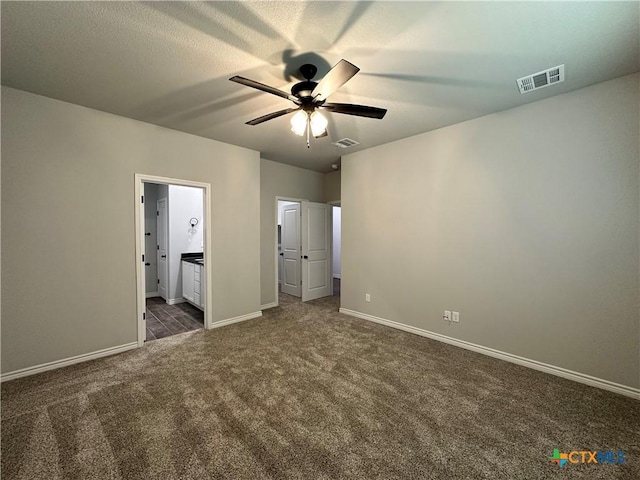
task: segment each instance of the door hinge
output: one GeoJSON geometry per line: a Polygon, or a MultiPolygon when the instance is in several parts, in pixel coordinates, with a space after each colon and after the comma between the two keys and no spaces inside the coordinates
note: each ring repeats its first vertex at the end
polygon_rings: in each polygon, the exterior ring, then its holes
{"type": "Polygon", "coordinates": [[[159,216],[159,211],[157,211],[157,216],[159,216]]]}
{"type": "Polygon", "coordinates": [[[145,262],[145,256],[143,253],[142,258],[142,262],[145,262]]]}
{"type": "Polygon", "coordinates": [[[159,250],[159,245],[157,245],[157,250],[159,250]]]}
{"type": "Polygon", "coordinates": [[[160,284],[160,280],[158,279],[157,278],[157,283],[160,284]]]}
{"type": "Polygon", "coordinates": [[[141,203],[144,203],[144,196],[141,196],[141,203]]]}
{"type": "Polygon", "coordinates": [[[147,313],[143,312],[143,320],[146,320],[146,314],[147,313]]]}

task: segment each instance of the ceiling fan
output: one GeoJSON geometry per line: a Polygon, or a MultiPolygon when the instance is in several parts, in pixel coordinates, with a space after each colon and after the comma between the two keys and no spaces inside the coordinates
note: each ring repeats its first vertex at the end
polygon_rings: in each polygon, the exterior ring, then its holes
{"type": "Polygon", "coordinates": [[[310,133],[316,138],[327,136],[326,128],[328,124],[327,120],[318,110],[323,109],[336,113],[372,118],[382,119],[386,113],[386,109],[375,107],[342,103],[326,103],[327,98],[356,74],[360,69],[346,60],[342,59],[318,82],[311,81],[317,72],[317,67],[312,64],[303,64],[299,70],[304,80],[292,86],[290,94],[278,89],[244,77],[236,76],[230,78],[231,81],[263,91],[290,100],[295,106],[265,115],[246,122],[249,125],[257,125],[267,121],[294,112],[298,112],[291,118],[292,131],[298,135],[303,136],[306,130],[307,136],[307,147],[310,147],[309,141],[310,133]]]}

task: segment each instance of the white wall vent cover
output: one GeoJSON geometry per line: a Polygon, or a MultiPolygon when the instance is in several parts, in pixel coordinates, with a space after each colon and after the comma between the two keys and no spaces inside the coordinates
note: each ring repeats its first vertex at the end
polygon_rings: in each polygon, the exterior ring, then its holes
{"type": "Polygon", "coordinates": [[[360,143],[356,141],[348,138],[344,138],[332,144],[335,145],[341,148],[348,148],[359,144],[360,143]]]}
{"type": "Polygon", "coordinates": [[[564,71],[564,64],[528,76],[517,79],[517,84],[521,94],[536,90],[557,83],[563,82],[565,78],[564,71]]]}

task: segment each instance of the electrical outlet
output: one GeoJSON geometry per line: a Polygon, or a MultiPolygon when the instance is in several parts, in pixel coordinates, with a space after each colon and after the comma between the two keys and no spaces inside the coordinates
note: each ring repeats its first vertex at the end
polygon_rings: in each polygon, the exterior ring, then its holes
{"type": "Polygon", "coordinates": [[[366,302],[370,302],[371,301],[371,297],[369,293],[366,293],[365,296],[365,300],[366,302]]]}
{"type": "Polygon", "coordinates": [[[459,323],[460,319],[460,313],[455,311],[452,312],[452,316],[451,318],[453,322],[458,323],[459,323]]]}
{"type": "Polygon", "coordinates": [[[444,312],[443,319],[446,321],[450,322],[451,320],[451,311],[445,310],[444,312]]]}

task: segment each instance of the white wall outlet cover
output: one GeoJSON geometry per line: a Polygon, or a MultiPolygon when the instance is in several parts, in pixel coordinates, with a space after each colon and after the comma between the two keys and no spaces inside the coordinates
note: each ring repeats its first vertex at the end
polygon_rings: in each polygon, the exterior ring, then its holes
{"type": "Polygon", "coordinates": [[[451,311],[445,310],[444,312],[443,319],[446,321],[451,321],[451,311]]]}
{"type": "Polygon", "coordinates": [[[370,302],[371,301],[371,297],[369,293],[366,293],[365,296],[365,300],[366,302],[370,302]]]}
{"type": "Polygon", "coordinates": [[[459,320],[460,315],[459,312],[453,311],[452,314],[452,318],[451,316],[452,321],[457,323],[461,320],[459,320]]]}

